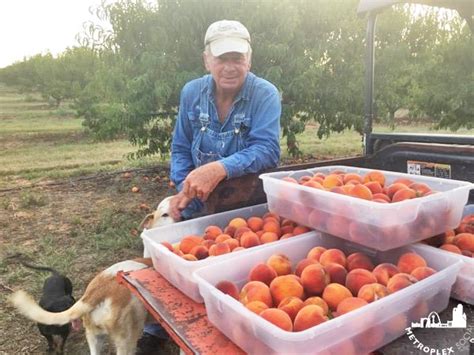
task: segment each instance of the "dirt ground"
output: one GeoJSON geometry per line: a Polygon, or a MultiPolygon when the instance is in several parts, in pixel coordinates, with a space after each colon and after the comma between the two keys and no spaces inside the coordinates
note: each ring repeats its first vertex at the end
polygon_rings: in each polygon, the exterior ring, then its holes
{"type": "MultiPolygon", "coordinates": [[[[7,257],[20,253],[33,263],[53,267],[65,274],[72,280],[74,287],[74,296],[78,299],[82,294],[86,285],[97,272],[116,262],[142,255],[141,239],[136,228],[149,209],[154,208],[162,198],[174,192],[168,187],[168,171],[162,168],[137,170],[130,173],[113,173],[33,187],[0,192],[0,354],[41,354],[46,353],[47,344],[34,323],[17,314],[6,302],[6,296],[14,289],[24,289],[39,299],[43,281],[49,274],[24,268],[16,262],[17,258],[7,257]],[[135,193],[131,191],[135,185],[141,191],[135,193]]],[[[87,354],[88,350],[84,334],[80,331],[70,335],[66,347],[66,354],[87,354]]],[[[163,353],[176,353],[178,349],[169,343],[163,350],[163,353]]]]}

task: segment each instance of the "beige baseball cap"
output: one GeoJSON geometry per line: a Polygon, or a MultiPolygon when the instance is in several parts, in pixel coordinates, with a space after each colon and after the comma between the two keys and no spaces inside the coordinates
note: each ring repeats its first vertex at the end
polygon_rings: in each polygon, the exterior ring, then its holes
{"type": "Polygon", "coordinates": [[[226,20],[222,20],[212,23],[207,29],[204,42],[205,46],[209,44],[212,55],[216,57],[229,52],[247,53],[249,51],[250,43],[250,34],[244,25],[237,21],[226,20]]]}

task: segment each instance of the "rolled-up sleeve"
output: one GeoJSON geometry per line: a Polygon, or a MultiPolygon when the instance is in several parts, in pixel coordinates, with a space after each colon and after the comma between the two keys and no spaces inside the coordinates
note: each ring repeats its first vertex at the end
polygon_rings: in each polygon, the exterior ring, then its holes
{"type": "Polygon", "coordinates": [[[277,88],[267,82],[266,88],[258,88],[261,92],[257,92],[255,97],[256,103],[256,108],[252,113],[252,123],[246,140],[247,144],[246,148],[231,155],[221,160],[227,172],[227,178],[235,178],[250,173],[254,173],[277,166],[280,158],[280,147],[279,143],[280,129],[281,103],[280,97],[277,88]]]}

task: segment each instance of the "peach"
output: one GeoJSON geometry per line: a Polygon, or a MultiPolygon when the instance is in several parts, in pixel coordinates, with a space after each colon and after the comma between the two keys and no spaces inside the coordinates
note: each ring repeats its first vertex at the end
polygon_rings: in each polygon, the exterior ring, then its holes
{"type": "Polygon", "coordinates": [[[313,264],[308,266],[301,272],[301,282],[307,295],[320,295],[324,289],[330,282],[329,275],[321,264],[313,264]]]}
{"type": "Polygon", "coordinates": [[[234,237],[235,239],[235,233],[237,229],[236,227],[232,226],[226,226],[223,231],[224,234],[227,234],[234,237]]]}
{"type": "Polygon", "coordinates": [[[410,184],[408,187],[413,190],[415,191],[417,197],[419,197],[427,195],[431,193],[432,191],[430,187],[427,184],[423,183],[415,183],[417,182],[410,184]]]}
{"type": "Polygon", "coordinates": [[[290,225],[283,225],[285,226],[281,226],[280,231],[280,232],[282,235],[292,233],[294,229],[294,226],[290,225]]]}
{"type": "Polygon", "coordinates": [[[273,298],[274,304],[278,305],[281,301],[287,297],[294,296],[294,297],[303,298],[304,294],[304,290],[302,285],[296,276],[292,275],[284,275],[282,276],[277,276],[270,284],[270,291],[273,298]]]}
{"type": "Polygon", "coordinates": [[[298,183],[301,184],[301,185],[310,180],[312,180],[312,176],[307,175],[303,175],[305,176],[301,176],[298,180],[298,183]]]}
{"type": "Polygon", "coordinates": [[[172,245],[171,244],[171,243],[165,241],[163,242],[159,243],[166,247],[169,251],[174,252],[174,249],[172,245]]]}
{"type": "Polygon", "coordinates": [[[434,268],[426,267],[422,266],[415,269],[411,272],[411,276],[415,277],[418,281],[420,281],[436,273],[436,270],[432,269],[434,268]]]}
{"type": "Polygon", "coordinates": [[[357,295],[361,287],[367,284],[376,283],[377,281],[376,277],[369,271],[365,269],[354,269],[347,274],[345,286],[349,289],[354,296],[358,296],[357,295]]]}
{"type": "Polygon", "coordinates": [[[239,295],[240,293],[238,287],[233,282],[225,280],[218,282],[215,286],[216,288],[225,294],[226,294],[238,300],[239,300],[239,295]]]}
{"type": "Polygon", "coordinates": [[[258,281],[248,281],[242,288],[239,295],[240,302],[245,305],[250,302],[255,301],[260,301],[264,303],[269,307],[273,307],[273,302],[271,292],[270,294],[270,289],[267,285],[262,282],[258,281]]]}
{"type": "Polygon", "coordinates": [[[289,259],[286,255],[282,254],[274,254],[267,260],[266,264],[275,270],[278,276],[290,274],[292,272],[292,268],[291,263],[289,259]]]}
{"type": "Polygon", "coordinates": [[[263,244],[270,243],[278,240],[279,239],[277,234],[272,232],[264,232],[260,237],[260,243],[263,244]]]}
{"type": "Polygon", "coordinates": [[[388,295],[389,293],[386,287],[385,286],[378,283],[373,283],[371,284],[366,284],[360,288],[357,297],[363,299],[369,303],[373,302],[384,297],[388,295]]]}
{"type": "Polygon", "coordinates": [[[201,260],[206,258],[209,256],[209,252],[207,248],[205,246],[201,245],[198,245],[191,249],[190,254],[194,255],[198,260],[201,260]]]}
{"type": "Polygon", "coordinates": [[[254,232],[258,232],[257,231],[262,229],[264,223],[262,218],[258,217],[251,217],[247,220],[247,224],[250,229],[254,232]]]}
{"type": "Polygon", "coordinates": [[[387,195],[384,193],[376,193],[374,194],[373,195],[373,200],[379,199],[384,200],[389,203],[391,202],[391,200],[388,195],[387,195]]]}
{"type": "Polygon", "coordinates": [[[365,269],[369,271],[371,271],[374,269],[374,265],[371,260],[367,255],[360,252],[357,252],[352,254],[347,257],[347,270],[350,271],[354,269],[359,268],[365,269]]]}
{"type": "Polygon", "coordinates": [[[192,235],[183,238],[180,243],[179,248],[184,254],[189,254],[191,250],[191,249],[200,244],[203,240],[200,236],[192,235]]]}
{"type": "Polygon", "coordinates": [[[401,189],[395,192],[392,197],[392,203],[399,202],[405,200],[412,199],[417,197],[415,190],[413,190],[409,188],[403,188],[405,189],[401,189]]]}
{"type": "Polygon", "coordinates": [[[244,218],[238,217],[233,219],[229,222],[228,226],[235,227],[233,228],[237,229],[240,227],[248,227],[247,222],[244,218]]]}
{"type": "Polygon", "coordinates": [[[309,305],[316,305],[322,308],[324,313],[324,315],[328,315],[329,309],[329,307],[327,303],[321,297],[317,296],[311,296],[313,297],[309,297],[303,302],[304,306],[309,305]]]}
{"type": "Polygon", "coordinates": [[[291,296],[287,297],[281,301],[278,305],[278,309],[280,309],[286,312],[290,317],[293,322],[296,316],[296,315],[299,311],[304,306],[303,302],[300,298],[291,296]]]}
{"type": "Polygon", "coordinates": [[[258,236],[253,232],[252,231],[248,231],[243,233],[240,239],[240,246],[244,247],[245,248],[250,248],[255,246],[260,245],[260,240],[258,236]]]}
{"type": "Polygon", "coordinates": [[[349,228],[350,220],[347,218],[343,216],[335,215],[328,215],[328,216],[326,220],[326,229],[328,233],[337,236],[347,236],[349,233],[349,228]]]}
{"type": "Polygon", "coordinates": [[[402,313],[395,315],[389,319],[385,322],[383,328],[390,334],[399,336],[398,335],[402,333],[405,328],[406,329],[408,321],[406,315],[402,313]]]}
{"type": "Polygon", "coordinates": [[[468,250],[463,250],[465,249],[461,250],[462,255],[469,257],[473,257],[474,255],[474,253],[468,250]]]}
{"type": "Polygon", "coordinates": [[[332,311],[335,311],[340,302],[346,298],[352,297],[351,291],[344,286],[336,283],[331,283],[327,285],[323,292],[322,297],[332,311]]]}
{"type": "Polygon", "coordinates": [[[218,243],[224,242],[225,240],[233,238],[230,235],[226,234],[221,234],[215,238],[215,242],[218,243]]]}
{"type": "Polygon", "coordinates": [[[270,212],[266,212],[262,217],[262,218],[264,221],[268,218],[274,218],[279,224],[280,219],[281,219],[279,215],[277,213],[269,211],[270,212]]]}
{"type": "Polygon", "coordinates": [[[382,187],[378,181],[372,181],[364,184],[372,193],[372,195],[377,194],[381,194],[382,192],[382,187]]]}
{"type": "Polygon", "coordinates": [[[345,195],[347,194],[346,189],[345,191],[344,186],[336,186],[329,189],[330,192],[337,193],[345,195]]]}
{"type": "Polygon", "coordinates": [[[298,184],[298,181],[295,179],[291,177],[287,176],[288,177],[283,177],[282,180],[285,181],[292,183],[298,184]]]}
{"type": "Polygon", "coordinates": [[[296,332],[305,330],[312,327],[324,322],[328,320],[328,317],[324,315],[322,308],[316,305],[307,305],[300,309],[295,318],[293,330],[296,332]]]}
{"type": "Polygon", "coordinates": [[[293,324],[288,314],[282,310],[281,310],[277,308],[269,308],[265,310],[263,310],[260,314],[260,316],[278,327],[282,329],[290,332],[293,331],[293,324]]]}
{"type": "Polygon", "coordinates": [[[401,273],[405,273],[410,274],[412,271],[418,267],[423,266],[427,266],[427,264],[423,257],[413,252],[407,252],[400,256],[398,260],[397,266],[401,273]]]}
{"type": "Polygon", "coordinates": [[[215,242],[215,241],[211,239],[205,239],[207,240],[202,240],[204,241],[200,244],[205,247],[209,250],[210,246],[216,243],[215,242]]]}
{"type": "Polygon", "coordinates": [[[343,177],[343,183],[346,184],[350,181],[353,180],[357,181],[360,183],[364,182],[363,181],[363,179],[359,174],[355,173],[345,173],[343,177]]]}
{"type": "Polygon", "coordinates": [[[455,245],[460,249],[463,250],[467,250],[471,252],[472,253],[474,253],[474,234],[470,233],[460,233],[455,236],[454,241],[455,245]]]}
{"type": "Polygon", "coordinates": [[[288,226],[286,225],[294,227],[296,226],[296,223],[293,221],[289,219],[285,218],[281,221],[281,225],[282,227],[284,226],[288,226]]]}
{"type": "Polygon", "coordinates": [[[188,261],[196,261],[199,259],[195,258],[197,257],[191,254],[185,254],[181,256],[183,257],[182,258],[188,261]]]}
{"type": "Polygon", "coordinates": [[[287,233],[285,234],[284,234],[278,239],[283,240],[288,239],[292,237],[293,237],[295,236],[291,233],[287,233]]]}
{"type": "Polygon", "coordinates": [[[240,241],[242,235],[246,232],[252,232],[252,230],[250,228],[246,227],[238,227],[240,228],[236,229],[233,235],[234,238],[240,241]]]}
{"type": "Polygon", "coordinates": [[[218,235],[223,234],[223,232],[221,228],[217,226],[213,225],[209,225],[211,226],[206,227],[204,234],[205,233],[204,239],[210,239],[215,240],[215,239],[218,235]]]}
{"type": "Polygon", "coordinates": [[[270,285],[271,281],[278,276],[275,270],[271,267],[266,264],[262,263],[260,263],[256,265],[250,270],[249,276],[249,280],[252,281],[260,281],[268,285],[270,285]]]}
{"type": "Polygon", "coordinates": [[[281,234],[281,229],[279,223],[280,222],[268,221],[264,223],[263,230],[266,232],[271,232],[277,234],[279,237],[281,234]]]}
{"type": "Polygon", "coordinates": [[[254,313],[255,313],[258,315],[263,311],[269,308],[266,304],[260,301],[251,301],[246,304],[245,307],[254,313]]]}
{"type": "Polygon", "coordinates": [[[316,260],[308,258],[307,258],[300,260],[297,264],[295,270],[295,276],[296,274],[299,278],[300,277],[302,272],[308,265],[315,264],[319,264],[316,260]]]}
{"type": "Polygon", "coordinates": [[[324,266],[328,265],[330,263],[336,263],[341,265],[346,268],[346,257],[344,253],[340,250],[338,249],[328,249],[322,253],[319,259],[319,262],[324,266]]]}
{"type": "Polygon", "coordinates": [[[373,181],[379,182],[382,187],[385,185],[385,177],[383,173],[380,171],[375,170],[368,172],[363,178],[363,182],[366,183],[373,181]]]}
{"type": "Polygon", "coordinates": [[[399,273],[390,278],[387,284],[387,289],[389,293],[393,293],[397,291],[407,287],[417,282],[417,279],[412,276],[409,274],[403,273],[399,273]]]}
{"type": "Polygon", "coordinates": [[[311,229],[305,226],[299,225],[293,229],[293,235],[297,235],[306,233],[310,231],[311,229]]]}
{"type": "Polygon", "coordinates": [[[407,185],[406,185],[402,183],[394,183],[390,185],[389,185],[387,189],[386,194],[390,199],[391,200],[393,199],[393,195],[399,190],[407,189],[408,188],[407,185]]]}
{"type": "Polygon", "coordinates": [[[406,178],[400,178],[396,179],[393,183],[398,183],[403,184],[408,187],[409,186],[414,183],[414,181],[410,179],[406,178]]]}
{"type": "Polygon", "coordinates": [[[400,273],[400,271],[396,265],[389,263],[383,263],[378,265],[374,268],[372,272],[373,274],[376,278],[378,283],[382,284],[382,285],[386,286],[390,278],[396,274],[400,273]]]}
{"type": "Polygon", "coordinates": [[[364,306],[368,304],[367,301],[357,297],[350,297],[342,300],[339,304],[336,312],[338,317],[339,316],[340,316],[354,310],[364,306]]]}
{"type": "Polygon", "coordinates": [[[308,253],[306,258],[313,259],[319,262],[320,257],[327,249],[323,247],[319,246],[315,247],[313,247],[308,253]]]}
{"type": "Polygon", "coordinates": [[[312,226],[313,227],[320,227],[325,226],[326,221],[329,215],[325,212],[318,209],[312,209],[308,216],[308,225],[312,226]]]}
{"type": "Polygon", "coordinates": [[[337,174],[328,174],[324,179],[322,184],[325,189],[329,189],[336,186],[340,186],[344,185],[342,176],[337,174]]]}
{"type": "Polygon", "coordinates": [[[240,246],[239,240],[231,238],[225,240],[224,243],[228,244],[231,251],[232,251],[236,248],[240,246]]]}
{"type": "Polygon", "coordinates": [[[465,216],[464,216],[461,221],[459,226],[456,229],[457,233],[469,233],[474,234],[474,214],[470,214],[465,216]]]}
{"type": "Polygon", "coordinates": [[[367,186],[360,184],[356,185],[354,185],[349,191],[349,195],[353,197],[360,198],[366,200],[372,200],[373,196],[372,192],[367,186]]]}
{"type": "Polygon", "coordinates": [[[310,180],[305,182],[301,185],[317,189],[324,190],[324,186],[319,182],[315,180],[310,180]]]}
{"type": "Polygon", "coordinates": [[[245,248],[244,248],[240,246],[235,248],[231,251],[233,252],[242,251],[240,250],[245,250],[245,248]]]}
{"type": "Polygon", "coordinates": [[[347,275],[347,271],[342,265],[335,263],[330,263],[325,266],[324,267],[326,271],[329,275],[331,284],[332,283],[338,283],[342,285],[345,285],[347,275]]]}
{"type": "Polygon", "coordinates": [[[209,256],[216,256],[225,254],[230,252],[230,246],[226,243],[218,243],[211,245],[211,247],[209,249],[209,256]]]}

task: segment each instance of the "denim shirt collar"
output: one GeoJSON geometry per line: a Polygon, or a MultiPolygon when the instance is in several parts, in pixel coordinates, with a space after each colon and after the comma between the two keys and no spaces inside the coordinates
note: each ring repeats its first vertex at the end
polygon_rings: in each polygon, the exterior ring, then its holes
{"type": "MultiPolygon", "coordinates": [[[[248,101],[250,100],[250,90],[255,77],[254,73],[248,72],[243,86],[235,98],[234,102],[238,102],[241,99],[248,101]]],[[[205,83],[202,87],[202,91],[205,92],[207,91],[209,99],[214,103],[214,97],[215,83],[212,77],[213,76],[209,74],[205,76],[205,83]]]]}

